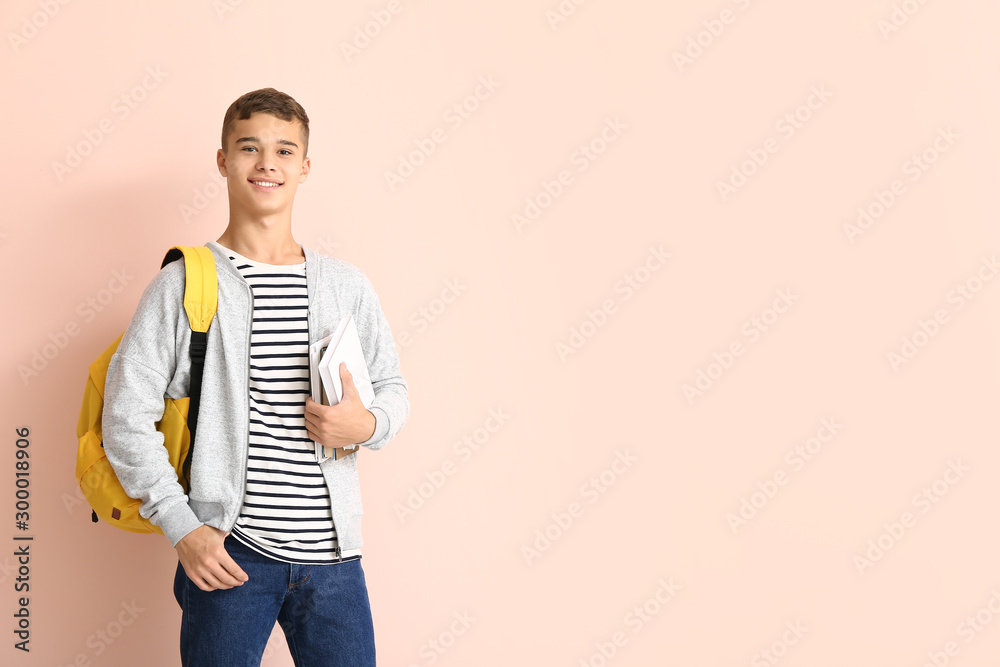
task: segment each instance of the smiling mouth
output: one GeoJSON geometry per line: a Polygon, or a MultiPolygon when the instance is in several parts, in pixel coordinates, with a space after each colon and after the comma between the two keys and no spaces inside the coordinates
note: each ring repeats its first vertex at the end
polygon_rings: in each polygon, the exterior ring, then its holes
{"type": "Polygon", "coordinates": [[[279,187],[283,184],[269,181],[263,181],[248,179],[251,183],[259,187],[268,188],[274,188],[279,187]]]}

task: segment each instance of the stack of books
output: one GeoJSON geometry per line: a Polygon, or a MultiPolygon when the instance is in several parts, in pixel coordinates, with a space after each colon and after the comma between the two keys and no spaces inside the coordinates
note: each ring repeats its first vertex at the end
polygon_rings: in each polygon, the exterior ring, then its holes
{"type": "MultiPolygon", "coordinates": [[[[374,391],[354,319],[350,314],[341,320],[335,332],[310,346],[310,370],[311,392],[313,400],[324,405],[336,405],[343,399],[343,389],[339,368],[341,362],[346,362],[347,369],[351,373],[363,405],[368,408],[374,399],[374,391]]],[[[330,458],[338,459],[358,451],[356,444],[338,448],[328,447],[314,441],[318,460],[323,461],[330,458]]]]}

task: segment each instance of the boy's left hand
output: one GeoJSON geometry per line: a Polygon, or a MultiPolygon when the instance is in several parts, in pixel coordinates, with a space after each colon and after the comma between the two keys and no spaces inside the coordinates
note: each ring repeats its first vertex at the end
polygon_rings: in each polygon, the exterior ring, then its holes
{"type": "Polygon", "coordinates": [[[305,411],[306,429],[311,439],[325,446],[336,448],[364,442],[374,434],[376,426],[375,416],[363,405],[351,374],[348,370],[345,362],[341,362],[339,369],[343,390],[343,397],[337,405],[328,406],[315,402],[310,396],[306,398],[305,411]]]}

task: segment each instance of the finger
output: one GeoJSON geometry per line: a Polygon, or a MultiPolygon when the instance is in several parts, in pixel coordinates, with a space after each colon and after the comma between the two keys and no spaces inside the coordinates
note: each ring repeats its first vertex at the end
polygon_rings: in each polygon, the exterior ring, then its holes
{"type": "Polygon", "coordinates": [[[203,591],[208,592],[215,590],[212,586],[206,583],[203,578],[198,578],[198,580],[192,580],[199,589],[203,591]]]}
{"type": "Polygon", "coordinates": [[[212,582],[216,587],[226,589],[243,584],[243,579],[239,579],[231,573],[237,571],[244,576],[246,575],[239,566],[228,556],[214,563],[210,570],[206,575],[207,580],[210,576],[212,582]]]}
{"type": "Polygon", "coordinates": [[[237,580],[241,584],[244,582],[248,581],[249,577],[247,574],[231,556],[230,557],[227,552],[226,559],[220,563],[226,568],[227,572],[237,580]]]}
{"type": "Polygon", "coordinates": [[[207,572],[195,579],[192,579],[200,589],[207,592],[223,588],[225,588],[218,579],[208,572],[207,572]]]}
{"type": "Polygon", "coordinates": [[[319,441],[323,436],[326,431],[320,424],[307,421],[305,425],[308,434],[312,440],[319,441]]]}
{"type": "Polygon", "coordinates": [[[346,362],[341,362],[340,371],[343,389],[343,394],[345,397],[349,395],[353,396],[358,395],[358,391],[351,374],[347,367],[346,362]]]}
{"type": "Polygon", "coordinates": [[[318,419],[307,415],[305,419],[305,425],[308,432],[313,433],[317,433],[321,431],[322,426],[322,422],[318,419]]]}
{"type": "Polygon", "coordinates": [[[211,591],[218,590],[228,590],[236,586],[226,584],[220,581],[216,578],[212,576],[211,581],[213,582],[207,590],[211,591]]]}
{"type": "Polygon", "coordinates": [[[310,402],[306,403],[304,416],[308,419],[311,418],[315,421],[319,421],[323,419],[325,414],[337,407],[338,406],[330,406],[313,401],[310,398],[310,402]]]}
{"type": "Polygon", "coordinates": [[[225,543],[222,543],[213,564],[217,567],[212,568],[218,576],[238,578],[238,583],[247,580],[248,576],[238,563],[234,559],[226,548],[225,543]]]}

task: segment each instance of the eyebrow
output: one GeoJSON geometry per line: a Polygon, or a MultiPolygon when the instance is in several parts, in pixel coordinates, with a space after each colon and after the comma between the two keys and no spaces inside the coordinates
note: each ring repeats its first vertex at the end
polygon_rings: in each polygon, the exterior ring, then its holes
{"type": "MultiPolygon", "coordinates": [[[[247,143],[262,143],[259,138],[251,136],[249,137],[243,137],[236,140],[235,143],[238,144],[242,142],[247,143]]],[[[288,140],[282,139],[278,139],[276,143],[280,145],[288,145],[296,148],[300,147],[296,143],[288,140]]]]}

